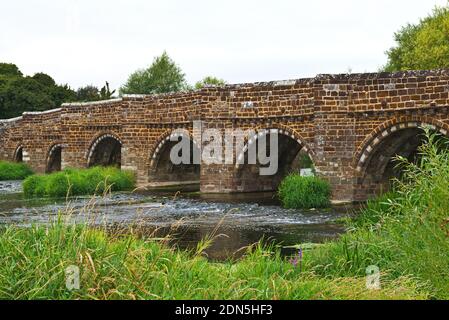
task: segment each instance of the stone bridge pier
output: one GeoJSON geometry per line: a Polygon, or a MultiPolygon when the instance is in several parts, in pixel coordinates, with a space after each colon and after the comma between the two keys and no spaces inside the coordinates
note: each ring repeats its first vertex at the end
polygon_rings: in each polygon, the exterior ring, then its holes
{"type": "Polygon", "coordinates": [[[389,73],[322,75],[306,79],[207,87],[196,91],[156,95],[130,95],[106,101],[63,104],[60,108],[43,112],[28,112],[17,118],[0,120],[0,159],[28,163],[37,173],[49,173],[70,167],[83,168],[100,165],[118,167],[135,172],[139,186],[198,184],[202,192],[228,193],[276,190],[281,180],[289,173],[298,169],[298,159],[305,154],[312,160],[317,175],[331,183],[334,200],[349,201],[365,200],[389,189],[391,178],[400,176],[401,172],[395,167],[392,157],[400,155],[414,161],[418,158],[417,149],[423,143],[422,128],[426,126],[446,137],[449,131],[449,70],[444,70],[389,73]],[[215,145],[226,146],[229,141],[206,139],[210,128],[225,136],[226,131],[231,131],[242,140],[231,138],[235,151],[228,155],[224,150],[222,156],[229,162],[194,162],[195,152],[203,152],[215,145]],[[251,150],[257,150],[259,141],[266,140],[270,146],[273,135],[277,135],[278,170],[270,175],[259,175],[267,164],[249,161],[251,150]],[[172,163],[170,155],[181,138],[189,140],[191,162],[182,164],[172,163]]]}

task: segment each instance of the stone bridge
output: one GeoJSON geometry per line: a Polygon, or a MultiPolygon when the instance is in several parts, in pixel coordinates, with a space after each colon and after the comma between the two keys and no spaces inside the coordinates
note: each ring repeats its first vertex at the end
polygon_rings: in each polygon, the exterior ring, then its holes
{"type": "MultiPolygon", "coordinates": [[[[202,192],[223,193],[275,190],[282,177],[288,173],[299,151],[307,152],[312,159],[318,175],[331,182],[334,200],[363,200],[388,188],[390,178],[398,174],[390,158],[397,154],[412,158],[421,142],[420,127],[426,125],[447,136],[449,128],[449,70],[385,73],[320,75],[315,78],[272,82],[207,87],[197,91],[162,95],[129,95],[118,99],[89,103],[62,104],[61,108],[44,112],[28,112],[16,119],[0,120],[0,159],[25,162],[38,172],[51,172],[67,167],[83,167],[114,164],[135,172],[139,185],[162,184],[199,183],[202,192]],[[259,176],[256,165],[207,164],[175,165],[169,160],[170,149],[175,143],[170,138],[175,129],[185,129],[191,137],[195,136],[193,122],[202,120],[202,129],[256,129],[256,137],[246,137],[246,144],[252,143],[262,133],[279,132],[280,169],[275,176],[259,176]]],[[[191,147],[198,147],[197,140],[191,147]]]]}

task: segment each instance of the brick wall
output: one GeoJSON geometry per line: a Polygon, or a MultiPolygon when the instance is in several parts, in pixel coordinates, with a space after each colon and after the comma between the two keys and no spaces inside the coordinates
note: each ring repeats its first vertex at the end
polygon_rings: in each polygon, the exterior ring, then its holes
{"type": "MultiPolygon", "coordinates": [[[[385,173],[390,172],[388,161],[391,155],[398,153],[410,156],[419,141],[411,138],[419,134],[419,126],[426,123],[447,136],[449,129],[449,70],[382,73],[343,75],[322,75],[309,79],[208,87],[194,92],[156,95],[132,95],[117,99],[92,103],[64,104],[61,108],[41,113],[26,113],[20,118],[0,121],[0,159],[13,160],[18,148],[22,148],[25,160],[38,172],[46,172],[50,151],[56,145],[62,145],[62,167],[87,167],[90,156],[106,135],[122,143],[120,166],[136,172],[139,184],[143,185],[153,181],[195,180],[199,176],[202,192],[234,192],[273,189],[282,176],[260,177],[257,173],[257,166],[213,164],[202,164],[200,169],[186,168],[186,176],[182,177],[177,170],[167,166],[167,148],[171,143],[163,143],[175,129],[185,129],[194,138],[193,121],[202,120],[202,128],[255,130],[274,129],[283,136],[285,159],[292,159],[297,150],[306,150],[313,160],[318,174],[332,182],[334,200],[362,200],[382,190],[387,182],[385,173]]],[[[282,172],[289,172],[286,166],[282,172]]]]}

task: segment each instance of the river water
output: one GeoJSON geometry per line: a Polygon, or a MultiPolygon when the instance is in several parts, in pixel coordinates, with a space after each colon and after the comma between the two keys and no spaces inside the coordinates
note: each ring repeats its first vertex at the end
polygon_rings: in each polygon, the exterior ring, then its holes
{"type": "Polygon", "coordinates": [[[139,232],[159,238],[170,235],[171,243],[183,249],[194,248],[199,241],[208,236],[214,236],[213,244],[205,251],[209,258],[217,261],[239,256],[243,252],[242,248],[262,240],[282,246],[284,254],[292,252],[287,247],[301,243],[316,243],[335,238],[344,231],[342,226],[335,221],[353,212],[352,206],[339,206],[324,210],[308,210],[282,209],[270,193],[202,196],[197,193],[185,192],[181,194],[165,190],[142,193],[117,193],[103,197],[78,197],[67,200],[37,199],[26,199],[21,194],[21,181],[0,181],[0,224],[17,224],[25,227],[35,224],[47,223],[57,218],[59,212],[70,213],[71,220],[76,222],[87,221],[95,225],[105,225],[110,228],[139,226],[139,232]]]}

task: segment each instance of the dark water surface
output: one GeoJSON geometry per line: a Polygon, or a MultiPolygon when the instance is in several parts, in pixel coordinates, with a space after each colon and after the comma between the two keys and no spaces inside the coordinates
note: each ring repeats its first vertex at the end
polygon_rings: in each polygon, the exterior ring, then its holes
{"type": "MultiPolygon", "coordinates": [[[[144,194],[116,193],[104,198],[80,197],[71,199],[67,202],[63,200],[39,199],[25,199],[22,194],[20,181],[0,182],[0,224],[16,224],[24,226],[35,224],[47,223],[57,218],[59,212],[70,212],[72,220],[77,222],[86,221],[99,225],[127,227],[137,225],[143,234],[158,237],[170,235],[173,243],[181,248],[194,248],[201,239],[211,235],[215,235],[213,244],[206,252],[210,258],[220,260],[239,255],[242,248],[257,242],[261,239],[285,246],[311,242],[316,243],[335,238],[344,231],[342,226],[335,222],[336,219],[346,216],[354,211],[351,206],[340,206],[325,210],[301,210],[281,208],[271,193],[227,195],[200,195],[196,193],[167,191],[149,192],[144,194]]],[[[284,249],[285,253],[292,252],[284,249]]]]}

